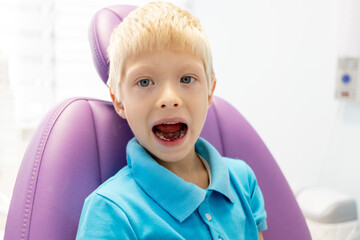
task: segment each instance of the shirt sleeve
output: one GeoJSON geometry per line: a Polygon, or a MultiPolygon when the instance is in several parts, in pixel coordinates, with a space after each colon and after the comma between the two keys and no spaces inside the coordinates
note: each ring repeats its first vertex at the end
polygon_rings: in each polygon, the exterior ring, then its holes
{"type": "Polygon", "coordinates": [[[255,175],[251,168],[248,166],[249,175],[250,193],[250,206],[259,231],[263,231],[267,229],[267,224],[266,217],[267,219],[267,214],[265,210],[265,205],[263,196],[255,175]]]}
{"type": "Polygon", "coordinates": [[[137,239],[136,235],[126,215],[119,206],[118,206],[110,200],[93,192],[85,201],[80,220],[78,229],[77,234],[76,240],[101,239],[120,239],[133,240],[137,239]]]}

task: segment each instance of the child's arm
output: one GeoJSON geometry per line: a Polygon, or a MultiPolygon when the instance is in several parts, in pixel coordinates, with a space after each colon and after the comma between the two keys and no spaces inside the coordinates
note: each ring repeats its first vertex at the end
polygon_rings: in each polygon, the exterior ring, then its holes
{"type": "Polygon", "coordinates": [[[259,240],[264,240],[263,236],[261,231],[258,231],[259,236],[259,240]]]}
{"type": "Polygon", "coordinates": [[[258,234],[259,240],[264,240],[262,233],[262,231],[266,230],[267,228],[267,224],[266,220],[267,216],[264,206],[264,199],[260,188],[257,182],[256,176],[255,175],[252,169],[248,166],[249,175],[250,183],[249,181],[250,189],[250,197],[250,204],[257,226],[258,230],[258,234]]]}
{"type": "Polygon", "coordinates": [[[81,216],[77,234],[76,240],[99,239],[106,239],[108,240],[113,239],[136,240],[137,237],[126,215],[118,206],[108,199],[97,194],[93,193],[86,199],[81,216]]]}

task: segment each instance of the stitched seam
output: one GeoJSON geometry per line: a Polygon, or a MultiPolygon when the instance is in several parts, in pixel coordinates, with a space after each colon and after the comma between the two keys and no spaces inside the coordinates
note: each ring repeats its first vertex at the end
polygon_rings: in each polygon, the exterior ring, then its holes
{"type": "Polygon", "coordinates": [[[97,157],[98,161],[99,169],[100,182],[101,184],[103,180],[102,175],[100,160],[100,155],[99,151],[98,140],[96,128],[95,121],[94,117],[93,110],[92,106],[89,101],[86,102],[88,102],[92,117],[92,119],[94,131],[96,142],[97,157]]]}
{"type": "Polygon", "coordinates": [[[116,12],[108,8],[105,9],[111,12],[122,22],[123,20],[116,12]]]}
{"type": "Polygon", "coordinates": [[[39,147],[38,147],[36,156],[32,171],[30,184],[27,191],[26,205],[21,236],[21,240],[25,239],[25,235],[28,228],[28,235],[27,239],[29,239],[30,227],[31,223],[29,222],[32,217],[32,206],[34,202],[35,195],[31,194],[36,191],[37,182],[38,178],[35,179],[36,173],[40,170],[41,158],[44,151],[44,147],[46,144],[52,128],[57,119],[62,111],[64,111],[68,105],[77,100],[82,100],[80,99],[74,99],[66,102],[59,106],[58,108],[53,114],[48,122],[44,131],[41,138],[39,147]]]}
{"type": "MultiPolygon", "coordinates": [[[[92,35],[91,39],[91,43],[93,47],[95,55],[98,60],[99,64],[100,62],[100,67],[103,73],[104,70],[108,72],[108,61],[105,61],[105,57],[100,53],[99,48],[100,50],[99,43],[97,37],[96,30],[95,32],[96,25],[96,21],[93,21],[91,35],[92,35]]],[[[123,19],[115,12],[110,9],[107,8],[103,10],[105,11],[106,10],[112,13],[121,21],[123,21],[123,19]]]]}
{"type": "Polygon", "coordinates": [[[95,56],[98,61],[100,64],[101,71],[102,70],[106,70],[107,66],[108,65],[104,63],[105,61],[103,57],[99,52],[99,47],[97,39],[97,35],[93,34],[96,32],[94,31],[95,25],[95,21],[92,28],[92,34],[91,43],[94,50],[95,56]]]}

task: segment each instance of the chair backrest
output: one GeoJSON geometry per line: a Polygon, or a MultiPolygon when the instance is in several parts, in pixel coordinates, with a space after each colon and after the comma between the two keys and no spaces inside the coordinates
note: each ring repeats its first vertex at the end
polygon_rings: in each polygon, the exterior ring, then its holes
{"type": "MultiPolygon", "coordinates": [[[[37,129],[25,153],[17,178],[11,202],[5,232],[5,240],[22,239],[75,239],[77,228],[84,200],[92,191],[126,164],[125,153],[125,147],[128,141],[133,135],[126,122],[117,115],[110,102],[87,98],[74,98],[62,102],[47,114],[37,129]]],[[[201,136],[211,142],[224,156],[242,159],[252,167],[257,177],[265,199],[266,208],[268,215],[268,230],[264,232],[264,238],[280,240],[288,239],[299,240],[307,240],[311,238],[304,219],[293,194],[281,171],[265,145],[258,135],[241,114],[228,103],[220,98],[214,96],[213,105],[209,110],[206,122],[201,136]]],[[[107,61],[106,49],[112,29],[121,22],[126,15],[136,7],[130,6],[113,6],[99,11],[95,16],[89,31],[95,65],[102,79],[106,82],[107,78],[107,61]]]]}

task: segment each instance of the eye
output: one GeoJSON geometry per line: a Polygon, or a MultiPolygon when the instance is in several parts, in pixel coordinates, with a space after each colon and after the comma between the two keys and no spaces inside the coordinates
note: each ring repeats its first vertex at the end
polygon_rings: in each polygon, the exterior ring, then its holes
{"type": "Polygon", "coordinates": [[[143,79],[137,82],[137,84],[138,86],[143,87],[147,87],[154,84],[154,82],[148,79],[143,79]]]}
{"type": "Polygon", "coordinates": [[[190,76],[185,76],[183,77],[182,77],[180,82],[182,83],[189,84],[194,82],[195,80],[195,78],[190,76]]]}

